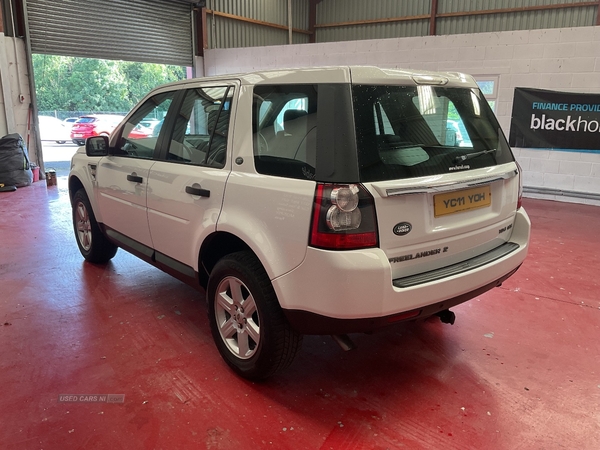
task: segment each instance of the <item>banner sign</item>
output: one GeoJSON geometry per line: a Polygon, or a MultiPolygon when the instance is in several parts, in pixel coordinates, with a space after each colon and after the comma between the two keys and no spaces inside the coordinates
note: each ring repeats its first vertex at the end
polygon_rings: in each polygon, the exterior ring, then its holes
{"type": "Polygon", "coordinates": [[[569,93],[537,89],[521,88],[515,88],[509,140],[510,146],[525,148],[566,149],[600,152],[600,94],[569,93]]]}

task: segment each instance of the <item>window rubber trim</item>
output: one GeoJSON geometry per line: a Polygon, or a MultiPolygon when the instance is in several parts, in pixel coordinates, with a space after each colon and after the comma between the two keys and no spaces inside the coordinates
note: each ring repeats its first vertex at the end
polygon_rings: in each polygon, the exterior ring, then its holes
{"type": "Polygon", "coordinates": [[[455,264],[431,271],[401,278],[393,279],[393,285],[398,288],[406,288],[428,283],[460,274],[481,267],[506,256],[520,248],[519,244],[512,242],[507,242],[492,250],[480,255],[455,264]]]}

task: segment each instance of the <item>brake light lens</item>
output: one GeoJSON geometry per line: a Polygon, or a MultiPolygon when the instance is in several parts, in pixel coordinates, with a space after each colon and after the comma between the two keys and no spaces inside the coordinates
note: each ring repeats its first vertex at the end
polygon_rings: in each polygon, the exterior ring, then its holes
{"type": "Polygon", "coordinates": [[[364,187],[358,184],[329,184],[319,183],[316,188],[310,237],[310,245],[319,248],[333,250],[346,250],[376,247],[378,243],[375,209],[373,197],[364,187]]]}
{"type": "Polygon", "coordinates": [[[518,197],[517,206],[517,210],[521,208],[522,206],[523,186],[523,180],[522,169],[518,162],[515,161],[517,165],[518,170],[519,184],[518,197]]]}

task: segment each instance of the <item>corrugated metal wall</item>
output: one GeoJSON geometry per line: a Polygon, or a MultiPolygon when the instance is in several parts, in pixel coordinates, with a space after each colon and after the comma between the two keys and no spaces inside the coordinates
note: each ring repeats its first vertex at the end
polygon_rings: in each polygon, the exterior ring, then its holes
{"type": "MultiPolygon", "coordinates": [[[[597,6],[579,7],[520,12],[478,15],[459,17],[437,18],[437,35],[485,32],[521,30],[548,28],[588,26],[594,26],[597,14],[597,6]]],[[[441,0],[438,5],[438,14],[459,12],[529,7],[575,3],[581,2],[582,0],[489,0],[484,2],[480,0],[441,0]]]]}
{"type": "Polygon", "coordinates": [[[139,0],[96,0],[89,2],[74,0],[28,0],[24,2],[27,12],[32,51],[35,53],[133,61],[189,66],[193,65],[192,25],[192,15],[191,4],[164,0],[159,1],[139,0]]]}
{"type": "MultiPolygon", "coordinates": [[[[427,0],[328,0],[323,0],[317,7],[317,25],[399,17],[430,15],[431,2],[427,0]]],[[[399,37],[420,36],[429,34],[429,19],[395,22],[335,27],[317,28],[316,35],[316,42],[327,42],[399,37]]]]}
{"type": "MultiPolygon", "coordinates": [[[[317,5],[316,42],[326,42],[418,36],[428,36],[430,28],[431,0],[323,0],[317,5]],[[346,23],[405,17],[417,20],[389,21],[381,23],[351,24],[346,23]]],[[[458,13],[578,3],[584,0],[439,0],[437,13],[443,16],[436,19],[436,35],[549,28],[591,26],[596,24],[598,5],[590,6],[518,12],[507,12],[449,17],[442,17],[448,13],[458,13]]],[[[209,48],[223,48],[278,45],[288,44],[288,31],[208,14],[207,21],[209,48]]],[[[261,21],[287,26],[287,0],[206,0],[208,9],[261,21]]],[[[293,28],[308,30],[309,0],[292,0],[293,28]]],[[[297,44],[310,42],[307,34],[294,32],[293,43],[297,44]]]]}
{"type": "MultiPolygon", "coordinates": [[[[207,31],[209,48],[226,48],[280,45],[288,44],[289,40],[287,30],[273,28],[265,26],[207,14],[207,31]]],[[[288,0],[207,0],[207,9],[288,27],[288,0]]],[[[293,28],[308,30],[309,0],[292,0],[292,20],[293,28]]],[[[309,35],[293,32],[293,44],[308,43],[309,35]]]]}

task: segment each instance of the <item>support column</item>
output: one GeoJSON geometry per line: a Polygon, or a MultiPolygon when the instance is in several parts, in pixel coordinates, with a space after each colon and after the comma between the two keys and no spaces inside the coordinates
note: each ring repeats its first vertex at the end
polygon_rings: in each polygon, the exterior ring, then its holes
{"type": "Polygon", "coordinates": [[[289,45],[293,45],[293,34],[292,27],[293,29],[292,20],[292,0],[288,0],[288,6],[287,4],[288,14],[288,41],[289,45]]]}
{"type": "Polygon", "coordinates": [[[15,39],[5,37],[3,33],[0,33],[0,84],[4,115],[5,123],[0,125],[0,130],[6,131],[2,135],[16,132],[16,124],[12,99],[11,90],[9,69],[9,65],[6,50],[6,46],[10,39],[15,39]]]}
{"type": "Polygon", "coordinates": [[[310,0],[309,7],[309,22],[308,26],[310,33],[309,39],[309,43],[316,43],[316,11],[317,5],[322,0],[310,0]]]}
{"type": "Polygon", "coordinates": [[[429,34],[433,36],[434,35],[436,35],[436,23],[438,7],[438,0],[431,0],[431,8],[430,27],[429,34]]]}

